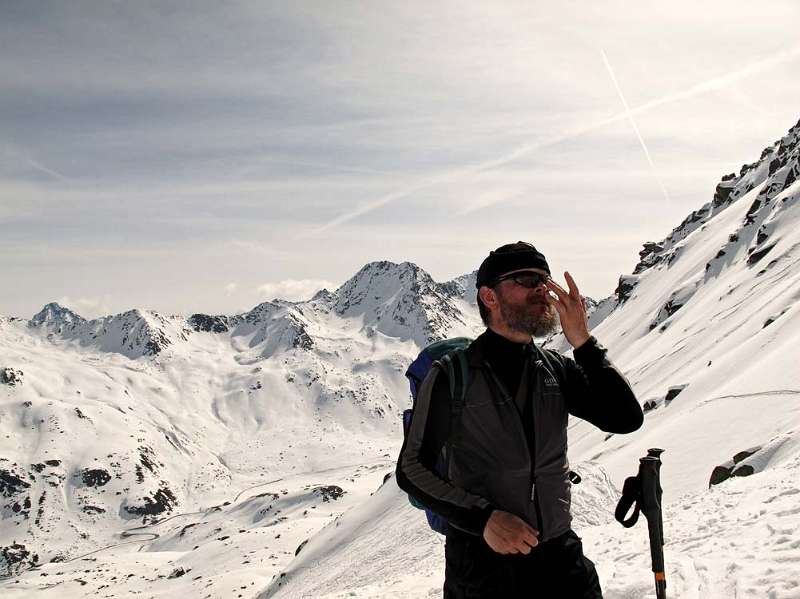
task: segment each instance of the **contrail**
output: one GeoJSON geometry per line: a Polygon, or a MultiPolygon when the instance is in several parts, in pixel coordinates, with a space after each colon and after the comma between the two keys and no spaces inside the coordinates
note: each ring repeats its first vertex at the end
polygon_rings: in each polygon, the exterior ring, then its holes
{"type": "Polygon", "coordinates": [[[666,188],[658,173],[654,163],[636,122],[631,113],[630,108],[622,92],[606,54],[603,49],[600,49],[606,67],[622,103],[629,121],[634,130],[647,159],[654,177],[658,183],[667,202],[670,203],[670,199],[666,188]]]}
{"type": "Polygon", "coordinates": [[[708,80],[685,89],[647,102],[639,106],[591,124],[571,129],[554,137],[523,145],[503,156],[472,165],[450,171],[441,175],[423,180],[409,187],[398,190],[348,213],[343,214],[318,228],[311,231],[303,237],[313,236],[371,211],[391,202],[408,196],[415,192],[443,182],[493,169],[510,163],[526,155],[553,145],[576,138],[611,124],[624,120],[630,120],[632,116],[646,112],[654,108],[723,88],[735,82],[777,65],[794,59],[800,56],[800,44],[761,60],[753,62],[738,70],[708,80]]]}
{"type": "Polygon", "coordinates": [[[71,180],[67,177],[58,172],[43,165],[32,158],[26,156],[26,159],[30,166],[63,182],[71,183],[71,180]]]}

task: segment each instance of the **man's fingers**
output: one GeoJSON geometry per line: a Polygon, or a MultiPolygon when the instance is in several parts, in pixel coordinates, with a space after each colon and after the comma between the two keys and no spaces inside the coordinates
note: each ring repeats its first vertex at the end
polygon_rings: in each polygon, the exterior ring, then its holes
{"type": "Polygon", "coordinates": [[[532,529],[528,527],[522,540],[530,546],[532,547],[537,545],[538,543],[537,533],[532,529]]]}
{"type": "Polygon", "coordinates": [[[554,306],[561,315],[566,309],[566,305],[557,297],[555,297],[547,293],[545,297],[549,304],[554,306]]]}
{"type": "Polygon", "coordinates": [[[568,271],[565,271],[564,274],[566,280],[569,288],[570,294],[572,296],[576,299],[580,299],[581,297],[577,286],[574,280],[568,271]]]}
{"type": "Polygon", "coordinates": [[[569,292],[562,287],[552,279],[547,279],[546,285],[551,291],[556,293],[560,297],[569,297],[569,292]]]}

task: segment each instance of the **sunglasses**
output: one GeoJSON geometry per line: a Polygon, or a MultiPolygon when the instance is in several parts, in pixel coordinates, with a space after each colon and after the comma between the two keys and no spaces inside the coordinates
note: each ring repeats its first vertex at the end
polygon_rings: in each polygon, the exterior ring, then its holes
{"type": "Polygon", "coordinates": [[[519,272],[501,276],[496,279],[493,284],[492,287],[505,280],[511,280],[523,287],[533,289],[544,283],[549,279],[548,275],[535,272],[519,272]]]}

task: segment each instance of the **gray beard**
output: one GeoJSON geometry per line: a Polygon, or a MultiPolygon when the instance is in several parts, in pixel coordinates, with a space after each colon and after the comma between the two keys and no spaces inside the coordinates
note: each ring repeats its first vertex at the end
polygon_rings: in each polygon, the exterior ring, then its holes
{"type": "Polygon", "coordinates": [[[545,337],[556,332],[560,323],[558,315],[553,305],[548,304],[543,312],[538,317],[531,309],[531,304],[521,305],[512,305],[501,300],[499,304],[500,314],[510,329],[516,332],[537,337],[545,337]]]}

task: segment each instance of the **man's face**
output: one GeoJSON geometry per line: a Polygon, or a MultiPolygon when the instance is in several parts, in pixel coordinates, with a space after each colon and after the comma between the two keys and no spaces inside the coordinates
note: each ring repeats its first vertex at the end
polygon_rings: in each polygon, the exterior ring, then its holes
{"type": "MultiPolygon", "coordinates": [[[[512,279],[506,279],[497,284],[494,288],[497,296],[499,316],[509,328],[516,332],[537,337],[543,337],[555,332],[558,328],[559,322],[558,315],[554,307],[548,303],[545,297],[547,290],[543,283],[534,288],[527,288],[517,283],[512,279]]],[[[546,275],[544,271],[536,269],[525,269],[515,272],[536,272],[546,275]]]]}

